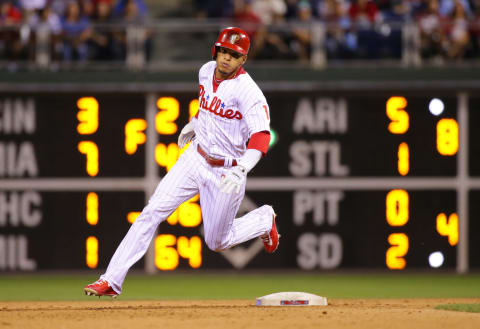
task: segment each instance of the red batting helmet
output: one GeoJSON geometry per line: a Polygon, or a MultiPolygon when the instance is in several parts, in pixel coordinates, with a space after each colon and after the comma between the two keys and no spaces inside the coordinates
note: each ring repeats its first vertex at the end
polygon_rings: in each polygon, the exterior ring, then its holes
{"type": "Polygon", "coordinates": [[[221,32],[212,48],[212,56],[215,60],[218,47],[222,47],[230,49],[239,53],[243,55],[247,55],[249,50],[250,44],[250,40],[246,32],[241,29],[237,27],[228,27],[221,32]]]}

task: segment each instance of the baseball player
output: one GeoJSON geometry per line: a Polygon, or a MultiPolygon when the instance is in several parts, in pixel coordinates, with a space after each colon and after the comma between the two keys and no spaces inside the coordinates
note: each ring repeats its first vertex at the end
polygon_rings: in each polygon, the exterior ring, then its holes
{"type": "Polygon", "coordinates": [[[234,218],[244,196],[247,174],[267,152],[270,139],[270,116],[267,102],[262,92],[247,72],[242,68],[247,58],[250,42],[248,35],[241,28],[229,27],[222,31],[212,49],[213,60],[203,65],[199,72],[199,112],[182,130],[178,139],[178,144],[181,149],[190,141],[190,145],[177,162],[161,181],[146,206],[133,224],[114,254],[105,273],[95,282],[86,286],[84,290],[87,295],[115,297],[122,292],[122,285],[130,267],[144,255],[160,223],[166,220],[173,211],[181,204],[199,193],[205,234],[205,242],[211,250],[219,252],[254,238],[261,237],[267,252],[272,253],[277,249],[279,242],[279,235],[276,227],[274,210],[270,205],[264,205],[239,218],[234,218]]]}

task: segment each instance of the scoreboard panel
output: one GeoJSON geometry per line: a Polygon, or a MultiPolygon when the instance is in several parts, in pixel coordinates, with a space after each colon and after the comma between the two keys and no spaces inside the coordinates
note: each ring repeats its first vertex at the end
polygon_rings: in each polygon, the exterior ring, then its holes
{"type": "MultiPolygon", "coordinates": [[[[31,190],[21,191],[14,191],[0,191],[0,205],[2,209],[0,216],[0,224],[2,228],[0,236],[0,248],[1,252],[0,265],[2,270],[32,270],[98,268],[106,268],[109,259],[115,251],[115,242],[120,242],[130,225],[129,218],[130,213],[143,208],[145,196],[143,191],[115,192],[96,191],[92,192],[36,191],[31,190]]],[[[135,266],[143,267],[143,261],[135,266]]]]}
{"type": "MultiPolygon", "coordinates": [[[[201,207],[197,197],[183,204],[161,225],[147,256],[156,270],[174,270],[180,268],[264,268],[335,269],[372,268],[393,270],[439,268],[457,269],[464,251],[459,250],[459,227],[461,222],[458,207],[460,131],[469,129],[468,176],[470,224],[468,250],[470,266],[479,267],[475,256],[480,247],[474,238],[480,229],[472,220],[478,213],[478,193],[473,189],[480,164],[475,124],[480,118],[480,98],[469,98],[468,125],[464,128],[459,122],[459,96],[426,95],[406,92],[326,93],[317,91],[287,93],[265,92],[271,111],[272,141],[268,155],[249,173],[246,196],[238,215],[264,204],[271,204],[277,212],[282,242],[274,255],[265,254],[260,240],[250,242],[221,253],[210,251],[203,241],[201,207]]],[[[176,143],[179,131],[198,110],[198,102],[195,93],[175,92],[158,94],[134,93],[34,93],[0,94],[0,271],[18,270],[104,268],[131,224],[144,206],[157,183],[174,164],[182,152],[176,143]]],[[[146,258],[134,266],[148,268],[146,258]]]]}
{"type": "MultiPolygon", "coordinates": [[[[405,193],[411,201],[405,210],[405,215],[398,213],[387,220],[387,215],[389,191],[364,191],[316,190],[297,190],[288,192],[247,192],[248,201],[258,205],[271,203],[278,214],[277,226],[282,236],[278,252],[273,255],[261,255],[252,261],[251,268],[288,267],[296,267],[306,270],[322,269],[327,270],[342,268],[346,269],[365,268],[384,268],[401,270],[407,268],[430,268],[429,259],[431,255],[440,252],[444,258],[443,268],[455,269],[457,241],[453,232],[442,234],[437,231],[437,218],[441,218],[443,213],[449,218],[456,208],[454,191],[413,191],[405,193]],[[289,218],[283,214],[292,214],[289,218]],[[406,222],[394,222],[401,219],[406,222]],[[405,216],[405,220],[398,217],[405,216]]],[[[220,259],[219,255],[210,252],[204,256],[206,261],[220,259]]]]}
{"type": "Polygon", "coordinates": [[[295,97],[288,95],[278,95],[268,101],[272,112],[272,127],[277,128],[282,146],[288,146],[287,151],[282,147],[273,149],[266,160],[277,165],[262,165],[258,170],[262,176],[324,177],[401,176],[454,176],[456,172],[456,151],[449,150],[454,154],[445,156],[444,146],[449,143],[445,123],[447,119],[456,120],[457,106],[455,97],[441,98],[445,109],[439,117],[429,113],[429,104],[433,97],[417,96],[406,97],[389,94],[382,95],[338,96],[326,96],[319,94],[306,93],[295,97]],[[437,138],[444,139],[437,148],[437,138]]]}
{"type": "Polygon", "coordinates": [[[469,151],[470,156],[469,159],[469,173],[471,176],[480,177],[480,156],[478,156],[480,153],[480,143],[477,141],[480,141],[480,131],[479,127],[480,121],[480,97],[470,97],[469,100],[469,107],[470,111],[468,112],[469,118],[469,135],[468,137],[470,150],[469,151]]]}
{"type": "Polygon", "coordinates": [[[1,95],[0,102],[1,115],[0,130],[2,141],[0,152],[3,156],[0,165],[1,178],[29,177],[143,177],[145,173],[143,149],[138,150],[136,156],[129,156],[124,149],[124,129],[130,119],[145,118],[145,97],[141,95],[94,95],[60,94],[10,95],[1,95]]]}
{"type": "Polygon", "coordinates": [[[480,230],[480,222],[479,218],[480,210],[480,189],[470,191],[469,198],[470,209],[469,216],[470,219],[469,224],[469,263],[470,267],[476,269],[480,268],[480,259],[478,256],[480,248],[480,239],[478,238],[480,230]]]}

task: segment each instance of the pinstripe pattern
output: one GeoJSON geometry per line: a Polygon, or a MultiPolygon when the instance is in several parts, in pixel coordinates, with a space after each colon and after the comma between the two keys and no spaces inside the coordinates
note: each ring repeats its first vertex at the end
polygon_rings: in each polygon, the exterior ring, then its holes
{"type": "Polygon", "coordinates": [[[196,152],[191,146],[179,159],[177,162],[157,186],[156,190],[146,206],[131,227],[117,249],[112,258],[105,274],[100,278],[108,281],[110,285],[117,293],[121,293],[121,287],[129,268],[139,260],[145,253],[159,224],[167,219],[170,214],[182,203],[190,199],[198,193],[198,183],[196,179],[198,176],[197,163],[196,159],[192,159],[196,152]]]}
{"type": "Polygon", "coordinates": [[[235,217],[245,192],[245,182],[239,193],[224,194],[219,191],[218,186],[222,176],[226,174],[229,168],[211,166],[197,151],[198,144],[211,155],[222,157],[240,158],[246,150],[246,142],[251,135],[260,131],[269,131],[269,119],[265,110],[267,103],[261,91],[248,74],[241,74],[235,79],[223,81],[214,94],[212,80],[216,64],[211,61],[202,67],[199,74],[200,84],[204,86],[204,101],[200,100],[200,107],[198,119],[195,129],[196,136],[193,142],[159,184],[153,195],[118,247],[110,262],[106,272],[101,278],[107,281],[117,293],[121,293],[123,283],[130,267],[138,261],[146,252],[159,224],[167,219],[170,214],[182,203],[199,193],[203,219],[206,245],[212,250],[220,251],[268,233],[272,227],[272,217],[274,212],[271,206],[266,205],[254,210],[239,218],[235,217]],[[211,103],[215,106],[217,99],[222,101],[212,113],[211,103]],[[238,112],[241,119],[237,119],[233,113],[238,112]],[[225,112],[230,108],[233,112],[225,112]]]}
{"type": "MultiPolygon", "coordinates": [[[[248,73],[240,74],[237,78],[229,80],[224,80],[219,86],[216,92],[213,92],[213,85],[212,81],[216,65],[214,61],[206,63],[200,70],[199,75],[199,84],[203,86],[205,107],[209,107],[215,97],[221,100],[224,105],[222,109],[223,113],[229,109],[240,112],[243,119],[239,120],[226,118],[215,114],[201,107],[199,111],[198,121],[195,129],[196,137],[202,147],[209,154],[224,157],[240,158],[246,150],[245,142],[249,139],[251,135],[257,132],[270,130],[269,123],[265,110],[262,106],[268,106],[264,95],[248,73]]],[[[202,96],[199,101],[202,105],[202,96]]]]}

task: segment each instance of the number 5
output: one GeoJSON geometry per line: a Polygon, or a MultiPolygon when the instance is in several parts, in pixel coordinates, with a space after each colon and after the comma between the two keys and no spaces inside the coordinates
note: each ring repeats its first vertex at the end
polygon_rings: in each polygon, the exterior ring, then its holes
{"type": "Polygon", "coordinates": [[[403,97],[394,96],[389,98],[386,104],[386,113],[391,121],[388,126],[389,131],[394,134],[403,134],[407,132],[409,128],[409,116],[405,109],[407,105],[407,100],[403,97]]]}

